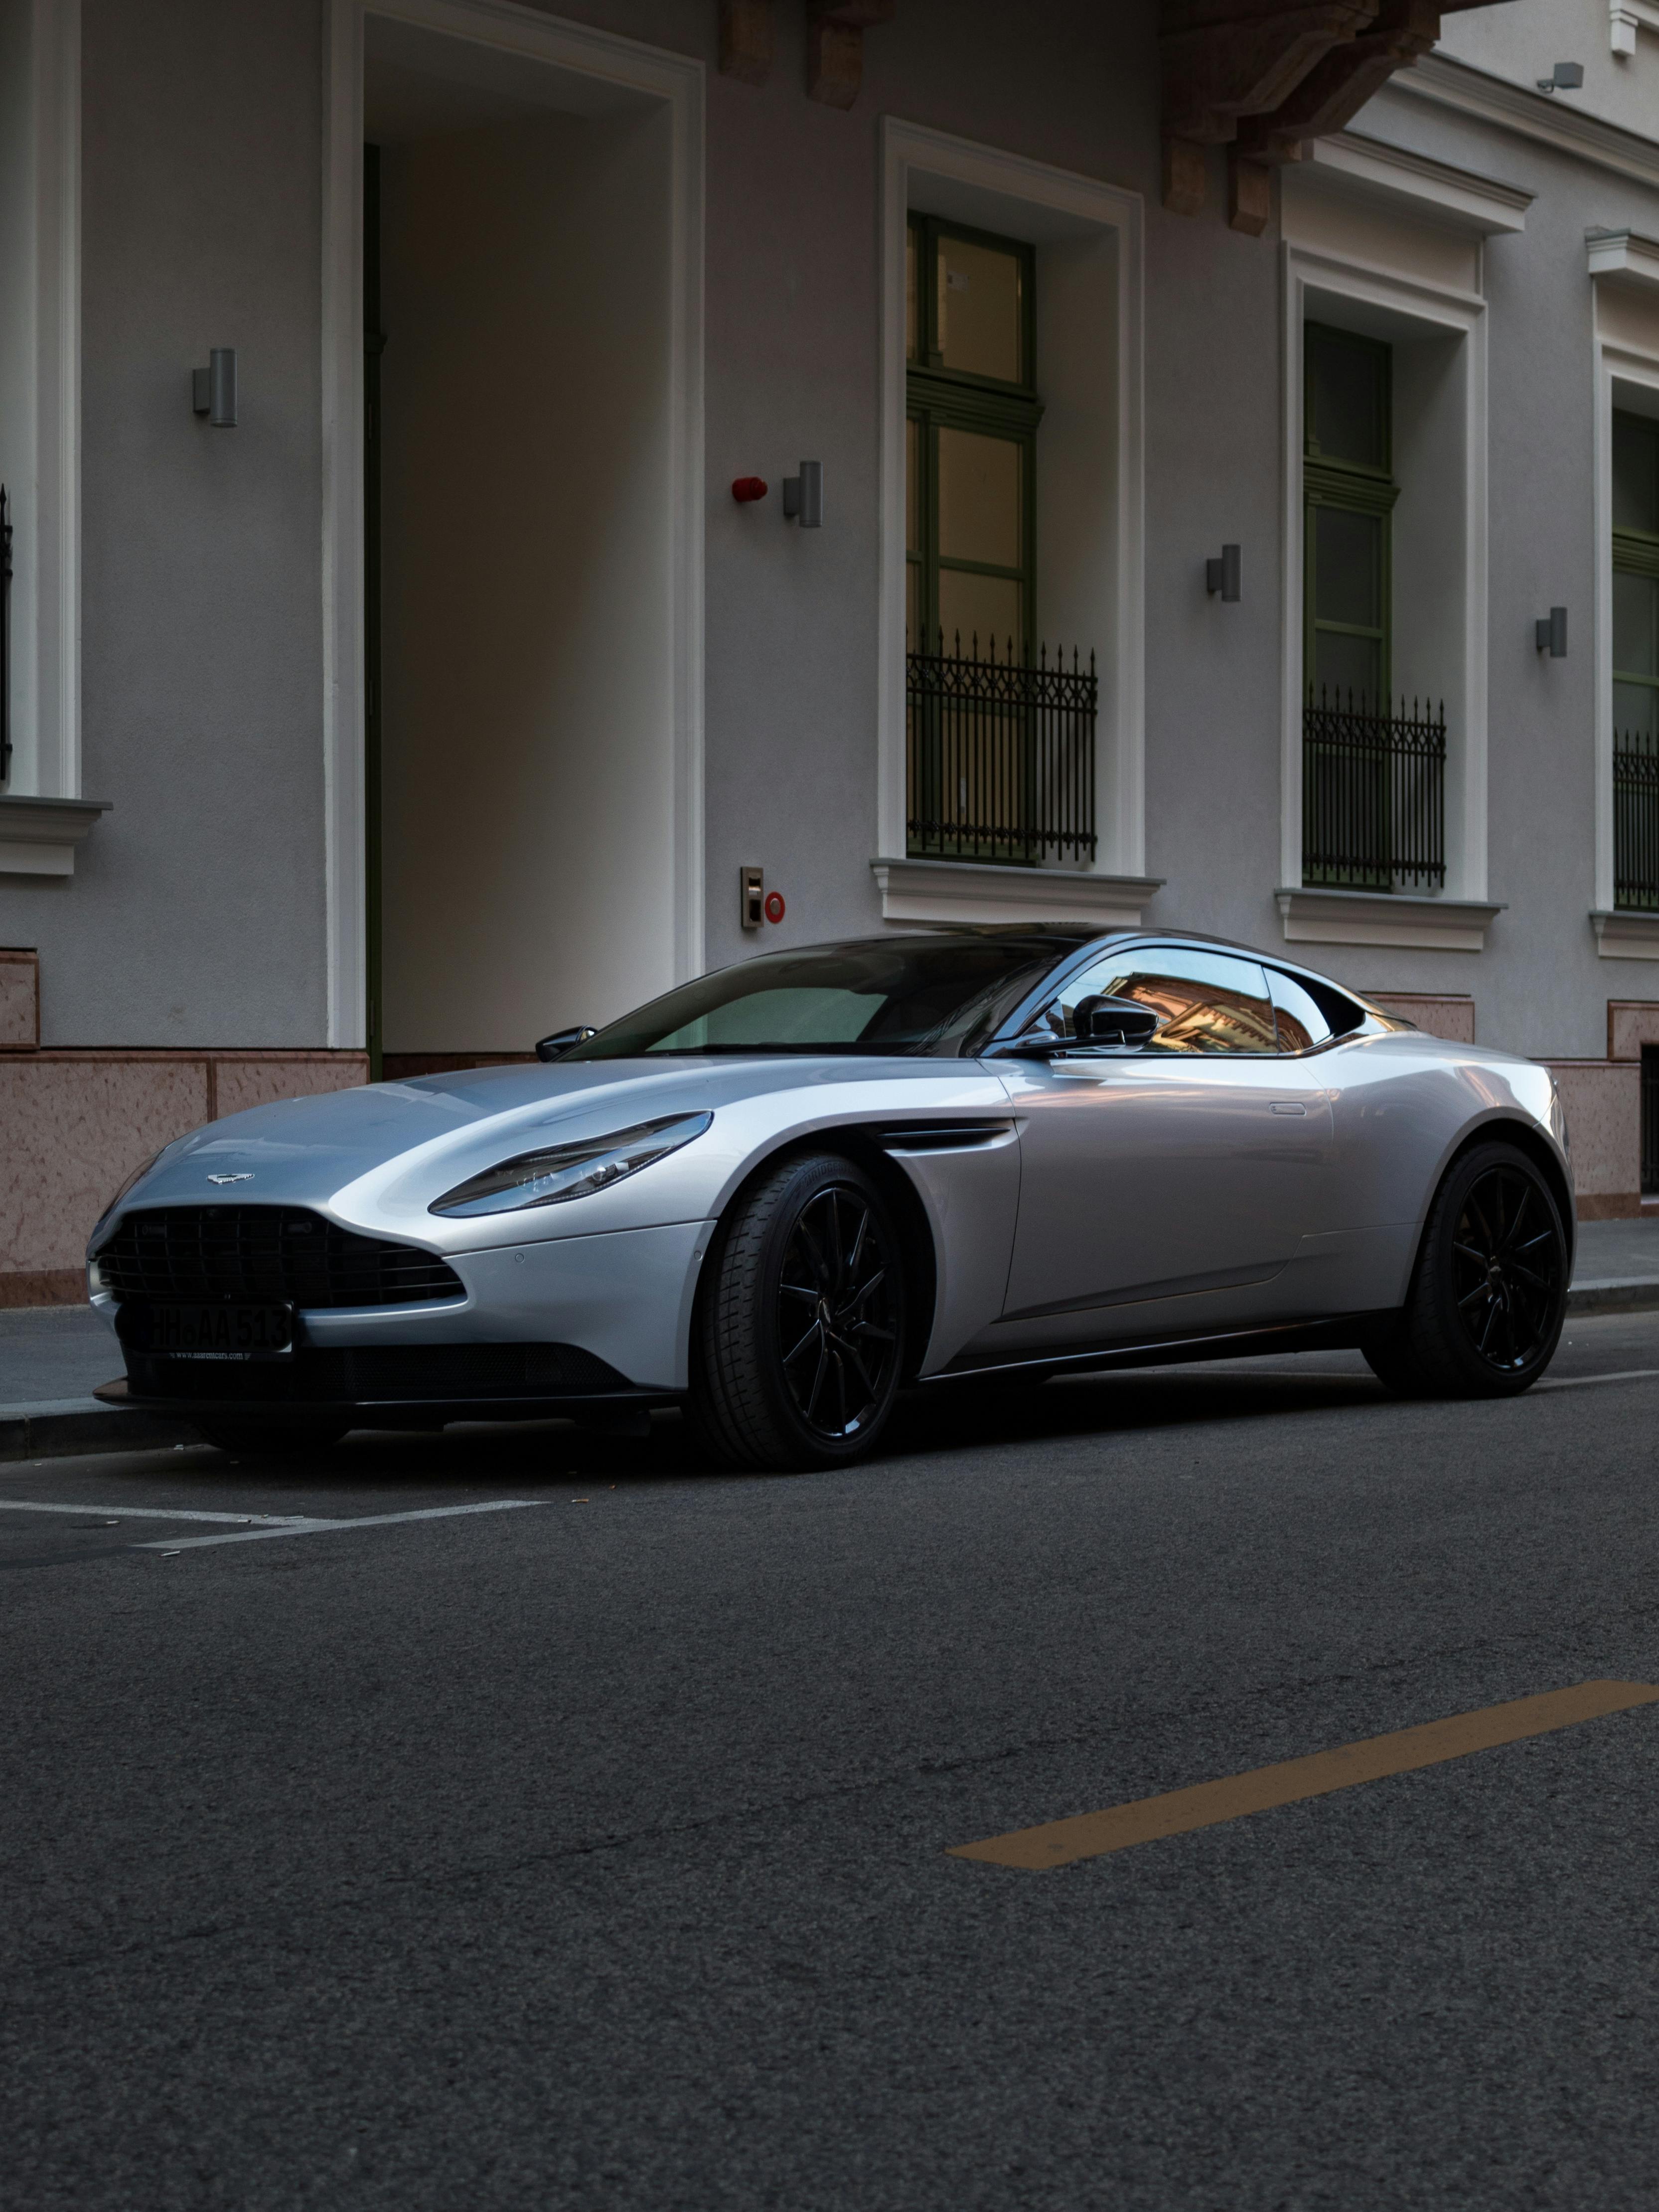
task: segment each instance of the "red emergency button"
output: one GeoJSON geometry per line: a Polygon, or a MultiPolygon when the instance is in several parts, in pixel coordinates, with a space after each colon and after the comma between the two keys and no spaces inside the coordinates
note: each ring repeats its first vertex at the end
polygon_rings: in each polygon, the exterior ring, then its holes
{"type": "Polygon", "coordinates": [[[766,895],[764,902],[764,911],[767,921],[775,924],[781,922],[786,914],[786,904],[782,895],[775,890],[766,895]]]}

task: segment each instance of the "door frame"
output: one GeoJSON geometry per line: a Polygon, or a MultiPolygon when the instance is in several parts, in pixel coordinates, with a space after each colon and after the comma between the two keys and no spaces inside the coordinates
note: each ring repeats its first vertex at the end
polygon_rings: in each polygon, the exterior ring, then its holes
{"type": "Polygon", "coordinates": [[[669,385],[673,404],[669,476],[672,691],[674,975],[682,981],[703,968],[703,517],[704,64],[501,0],[327,0],[325,51],[321,404],[323,465],[323,739],[330,1046],[362,1049],[368,1026],[369,849],[366,690],[363,308],[363,22],[370,14],[646,94],[663,100],[671,118],[669,385]]]}

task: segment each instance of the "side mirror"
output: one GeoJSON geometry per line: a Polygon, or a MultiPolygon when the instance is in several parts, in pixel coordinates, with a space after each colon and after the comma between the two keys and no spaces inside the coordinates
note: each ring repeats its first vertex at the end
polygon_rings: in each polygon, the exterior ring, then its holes
{"type": "Polygon", "coordinates": [[[1157,1012],[1139,1002],[1114,996],[1093,994],[1080,1000],[1073,1011],[1074,1030],[1077,1042],[1098,1047],[1139,1048],[1149,1042],[1159,1027],[1157,1012]]]}
{"type": "Polygon", "coordinates": [[[544,1062],[556,1061],[573,1048],[598,1033],[592,1025],[578,1025],[555,1033],[536,1042],[535,1051],[538,1060],[544,1062]]]}

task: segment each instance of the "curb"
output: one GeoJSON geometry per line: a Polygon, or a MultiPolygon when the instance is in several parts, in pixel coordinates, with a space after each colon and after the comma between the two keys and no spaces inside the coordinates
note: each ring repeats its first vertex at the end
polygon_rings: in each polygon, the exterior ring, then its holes
{"type": "Polygon", "coordinates": [[[1613,1279],[1581,1281],[1570,1287],[1567,1301],[1567,1316],[1659,1310],[1659,1278],[1613,1279]]]}
{"type": "Polygon", "coordinates": [[[167,1448],[178,1443],[199,1444],[204,1441],[192,1425],[173,1418],[118,1410],[90,1397],[0,1406],[0,1462],[54,1456],[167,1448]]]}

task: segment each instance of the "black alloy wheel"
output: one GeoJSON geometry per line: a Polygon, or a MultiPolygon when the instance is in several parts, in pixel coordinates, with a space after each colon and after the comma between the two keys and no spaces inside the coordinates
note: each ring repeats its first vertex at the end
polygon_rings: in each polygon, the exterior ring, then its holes
{"type": "Polygon", "coordinates": [[[870,1195],[857,1185],[837,1182],[819,1189],[798,1212],[787,1246],[775,1305],[781,1371],[802,1424],[814,1435],[837,1444],[854,1439],[885,1401],[898,1344],[890,1255],[870,1195]]]}
{"type": "Polygon", "coordinates": [[[689,1415],[704,1448],[721,1462],[754,1468],[794,1469],[844,1464],[870,1449],[890,1414],[904,1367],[906,1307],[902,1249],[883,1194],[858,1162],[827,1152],[787,1160],[762,1176],[732,1205],[705,1263],[694,1326],[689,1415]]]}
{"type": "Polygon", "coordinates": [[[1541,1170],[1521,1148],[1500,1139],[1475,1144],[1451,1164],[1430,1209],[1405,1304],[1374,1329],[1363,1345],[1366,1358],[1381,1380],[1401,1395],[1417,1396],[1494,1396],[1517,1394],[1539,1378],[1553,1356],[1565,1316],[1569,1271],[1567,1238],[1555,1198],[1541,1170]]]}
{"type": "Polygon", "coordinates": [[[1465,1195],[1451,1243],[1456,1308],[1478,1356],[1502,1373],[1524,1372],[1559,1325],[1559,1306],[1564,1259],[1558,1219],[1546,1217],[1544,1200],[1533,1178],[1511,1166],[1494,1164],[1478,1176],[1465,1195]]]}

